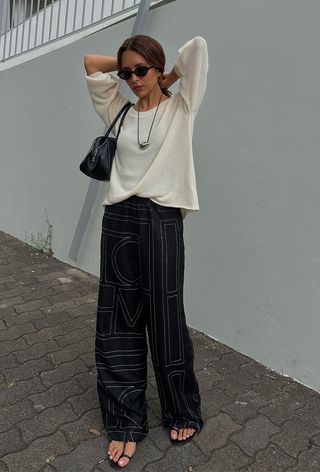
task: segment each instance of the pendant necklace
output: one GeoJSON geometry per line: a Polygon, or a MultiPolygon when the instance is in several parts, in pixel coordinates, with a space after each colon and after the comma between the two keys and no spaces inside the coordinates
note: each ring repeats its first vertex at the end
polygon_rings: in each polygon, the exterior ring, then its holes
{"type": "Polygon", "coordinates": [[[140,149],[144,150],[145,149],[150,145],[149,141],[151,133],[155,119],[160,103],[162,96],[163,93],[161,93],[159,101],[152,121],[151,126],[149,131],[147,140],[141,143],[140,144],[140,140],[139,127],[140,129],[139,122],[139,106],[138,109],[138,119],[137,138],[140,149]]]}

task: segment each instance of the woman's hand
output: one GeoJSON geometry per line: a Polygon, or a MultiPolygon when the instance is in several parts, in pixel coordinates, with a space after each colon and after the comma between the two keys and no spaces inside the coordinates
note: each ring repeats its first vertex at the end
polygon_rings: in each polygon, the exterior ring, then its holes
{"type": "Polygon", "coordinates": [[[163,88],[169,89],[179,78],[179,77],[175,72],[173,68],[172,71],[168,73],[169,72],[164,72],[162,76],[159,81],[160,87],[163,88]]]}

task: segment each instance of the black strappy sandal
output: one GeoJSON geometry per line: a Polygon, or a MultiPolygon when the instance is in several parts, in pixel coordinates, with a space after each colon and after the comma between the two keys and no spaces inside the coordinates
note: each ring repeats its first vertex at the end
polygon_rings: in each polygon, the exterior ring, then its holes
{"type": "Polygon", "coordinates": [[[117,462],[113,461],[113,459],[111,459],[108,455],[108,461],[110,466],[114,468],[119,468],[121,469],[126,467],[129,463],[127,465],[123,467],[118,464],[119,461],[124,457],[128,458],[130,462],[134,454],[131,456],[125,453],[124,453],[127,442],[124,442],[123,450],[121,455],[117,462]]]}
{"type": "Polygon", "coordinates": [[[180,440],[177,438],[178,439],[173,439],[171,436],[171,430],[173,430],[179,433],[179,429],[181,429],[182,428],[172,427],[170,429],[170,439],[173,444],[177,445],[181,445],[185,444],[191,440],[192,440],[195,435],[197,432],[198,431],[194,431],[194,432],[192,435],[185,439],[180,440]]]}

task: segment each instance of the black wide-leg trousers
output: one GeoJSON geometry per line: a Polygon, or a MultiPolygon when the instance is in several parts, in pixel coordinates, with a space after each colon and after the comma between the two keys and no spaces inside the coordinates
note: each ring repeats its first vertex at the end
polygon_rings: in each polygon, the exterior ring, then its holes
{"type": "Polygon", "coordinates": [[[100,279],[97,314],[95,354],[96,358],[98,391],[103,420],[109,439],[140,442],[148,434],[147,407],[145,393],[147,385],[147,364],[148,342],[154,368],[160,401],[163,427],[192,427],[199,431],[203,425],[201,415],[199,389],[193,367],[194,353],[192,342],[186,323],[183,300],[184,262],[183,219],[179,208],[159,205],[147,198],[133,196],[121,202],[105,207],[102,226],[100,279]]]}

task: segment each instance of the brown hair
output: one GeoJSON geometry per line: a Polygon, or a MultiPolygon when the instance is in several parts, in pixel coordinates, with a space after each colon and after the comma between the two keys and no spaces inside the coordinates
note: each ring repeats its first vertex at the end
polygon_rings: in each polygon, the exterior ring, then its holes
{"type": "MultiPolygon", "coordinates": [[[[127,50],[133,51],[139,54],[145,58],[148,63],[153,66],[157,68],[162,74],[165,68],[165,62],[166,60],[163,48],[158,41],[151,37],[146,35],[135,35],[125,40],[119,49],[117,55],[117,67],[119,71],[121,68],[121,60],[123,52],[127,50]]],[[[171,92],[165,88],[161,88],[160,82],[159,85],[163,93],[167,96],[171,96],[171,92]]]]}

